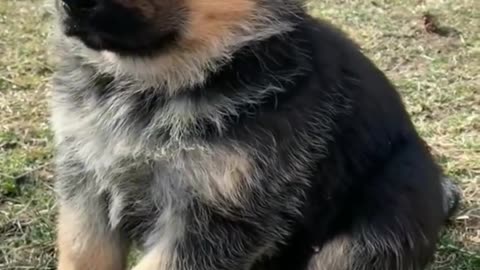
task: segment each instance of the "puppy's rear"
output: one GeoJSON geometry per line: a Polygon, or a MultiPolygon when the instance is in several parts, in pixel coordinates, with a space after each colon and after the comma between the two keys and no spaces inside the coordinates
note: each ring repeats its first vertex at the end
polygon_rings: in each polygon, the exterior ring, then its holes
{"type": "Polygon", "coordinates": [[[56,133],[59,204],[59,269],[124,269],[130,242],[139,245],[144,253],[134,270],[180,270],[193,269],[284,270],[424,269],[432,257],[440,228],[447,216],[443,207],[444,198],[440,181],[441,173],[413,126],[396,91],[382,73],[344,36],[328,24],[314,20],[304,10],[300,0],[58,0],[59,30],[57,52],[61,59],[54,81],[53,124],[56,133]]]}

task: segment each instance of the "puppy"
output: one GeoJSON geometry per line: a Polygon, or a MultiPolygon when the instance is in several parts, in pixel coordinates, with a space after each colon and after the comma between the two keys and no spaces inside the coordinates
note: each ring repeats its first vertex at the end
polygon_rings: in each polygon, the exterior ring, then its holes
{"type": "Polygon", "coordinates": [[[457,193],[443,191],[440,170],[412,124],[399,96],[390,82],[360,51],[353,43],[333,27],[310,17],[299,0],[57,0],[58,33],[54,53],[60,60],[53,80],[52,121],[56,139],[57,189],[59,199],[58,240],[60,270],[125,270],[129,247],[136,244],[144,253],[133,270],[399,270],[424,269],[432,258],[440,229],[453,209],[443,201],[458,202],[457,193]]]}

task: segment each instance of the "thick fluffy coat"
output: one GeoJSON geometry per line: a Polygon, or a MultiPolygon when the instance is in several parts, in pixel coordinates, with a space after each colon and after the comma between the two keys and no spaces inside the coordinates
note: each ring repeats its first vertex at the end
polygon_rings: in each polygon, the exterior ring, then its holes
{"type": "Polygon", "coordinates": [[[297,0],[145,0],[139,1],[119,0],[57,1],[61,29],[55,53],[61,58],[55,75],[52,108],[57,147],[57,187],[60,205],[59,228],[59,269],[122,270],[130,243],[139,244],[144,254],[134,270],[386,270],[423,269],[432,257],[440,228],[447,217],[443,204],[441,173],[411,122],[399,96],[390,82],[360,51],[349,39],[326,23],[310,18],[297,0]]]}

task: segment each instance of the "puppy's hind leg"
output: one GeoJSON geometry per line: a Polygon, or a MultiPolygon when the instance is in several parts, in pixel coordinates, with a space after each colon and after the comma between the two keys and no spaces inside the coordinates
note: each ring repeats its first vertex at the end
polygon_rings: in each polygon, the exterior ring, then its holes
{"type": "Polygon", "coordinates": [[[359,235],[341,235],[331,240],[320,249],[311,259],[307,270],[422,270],[425,265],[425,260],[421,259],[409,245],[401,242],[402,240],[400,236],[389,235],[375,235],[375,232],[370,231],[363,235],[359,231],[359,235]]]}
{"type": "Polygon", "coordinates": [[[309,264],[308,270],[423,270],[430,260],[434,250],[434,242],[430,242],[420,231],[416,231],[410,227],[401,225],[400,224],[392,226],[384,224],[376,227],[376,225],[366,224],[348,233],[337,236],[325,244],[312,258],[309,264]]]}
{"type": "Polygon", "coordinates": [[[405,145],[394,154],[377,170],[365,176],[351,192],[350,201],[345,212],[345,221],[341,224],[342,230],[328,242],[314,256],[310,263],[309,270],[423,270],[429,264],[433,257],[440,230],[445,221],[444,195],[445,189],[442,185],[440,172],[426,152],[422,148],[405,145]]]}

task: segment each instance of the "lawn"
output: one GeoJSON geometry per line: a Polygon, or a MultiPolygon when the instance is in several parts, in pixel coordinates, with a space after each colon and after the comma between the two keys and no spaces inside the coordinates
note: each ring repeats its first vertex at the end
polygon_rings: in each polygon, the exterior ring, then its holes
{"type": "MultiPolygon", "coordinates": [[[[311,7],[313,14],[332,21],[348,33],[387,74],[398,87],[419,131],[432,148],[438,161],[462,188],[464,197],[460,213],[444,232],[433,269],[440,270],[480,270],[480,0],[349,0],[313,0],[311,7]]],[[[55,203],[52,188],[52,137],[48,123],[48,111],[49,79],[53,68],[47,62],[48,32],[49,17],[44,10],[43,0],[0,0],[0,270],[27,269],[55,269],[54,223],[55,203]]]]}

